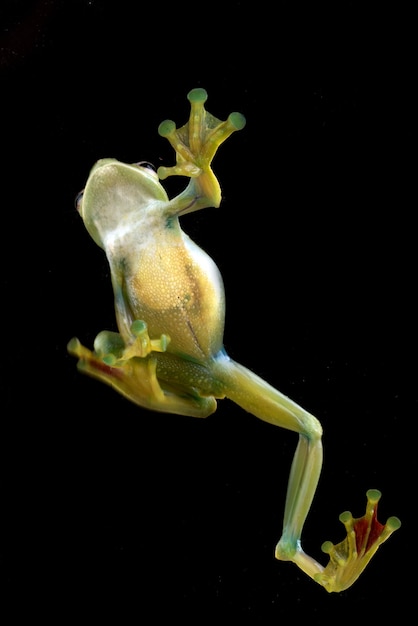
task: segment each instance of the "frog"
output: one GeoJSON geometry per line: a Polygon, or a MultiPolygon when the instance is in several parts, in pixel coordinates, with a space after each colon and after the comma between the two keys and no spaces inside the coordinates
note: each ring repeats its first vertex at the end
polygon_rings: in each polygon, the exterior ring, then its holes
{"type": "Polygon", "coordinates": [[[68,352],[77,359],[78,370],[108,385],[141,408],[157,412],[204,418],[214,413],[220,400],[227,398],[247,412],[264,421],[297,434],[298,441],[291,466],[284,506],[283,526],[274,554],[278,560],[291,562],[328,592],[340,592],[349,588],[359,577],[378,549],[401,525],[399,518],[392,516],[383,524],[378,521],[377,510],[381,492],[377,489],[369,489],[366,494],[366,509],[363,516],[354,518],[350,511],[343,512],[339,518],[345,529],[346,537],[337,544],[325,540],[321,549],[330,559],[324,566],[304,551],[301,540],[302,532],[316,492],[323,462],[322,425],[315,416],[246,367],[229,356],[224,345],[225,309],[225,291],[221,273],[212,258],[183,231],[180,217],[208,207],[219,207],[223,199],[220,184],[212,168],[212,161],[220,145],[235,132],[244,129],[247,120],[241,113],[233,112],[223,121],[208,112],[205,105],[208,96],[205,89],[197,86],[188,93],[190,112],[188,121],[178,129],[174,121],[167,119],[158,126],[158,134],[170,143],[175,153],[175,164],[156,169],[146,161],[129,164],[110,158],[101,159],[94,164],[76,205],[85,227],[96,244],[104,251],[110,270],[117,329],[98,332],[91,351],[75,337],[68,342],[68,352]],[[161,182],[172,176],[184,177],[187,183],[179,194],[170,198],[161,182]]]}

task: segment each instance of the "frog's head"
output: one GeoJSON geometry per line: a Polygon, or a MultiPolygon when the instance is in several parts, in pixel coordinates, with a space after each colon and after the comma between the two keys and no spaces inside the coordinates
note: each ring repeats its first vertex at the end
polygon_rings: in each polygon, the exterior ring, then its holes
{"type": "Polygon", "coordinates": [[[87,230],[97,244],[104,249],[104,240],[117,229],[123,229],[125,223],[128,227],[135,213],[140,218],[141,211],[150,207],[151,203],[168,201],[167,194],[159,182],[158,176],[152,165],[145,161],[134,164],[126,164],[110,158],[97,161],[91,171],[85,189],[77,196],[76,207],[82,218],[87,230]]]}

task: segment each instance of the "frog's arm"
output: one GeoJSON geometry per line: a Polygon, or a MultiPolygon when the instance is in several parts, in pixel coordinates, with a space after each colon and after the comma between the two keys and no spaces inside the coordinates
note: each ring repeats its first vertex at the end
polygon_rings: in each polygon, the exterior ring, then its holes
{"type": "Polygon", "coordinates": [[[348,511],[339,516],[346,528],[347,536],[342,542],[335,546],[330,542],[325,542],[321,548],[330,556],[330,561],[325,568],[314,559],[306,554],[301,547],[301,533],[315,493],[322,465],[322,427],[315,417],[253,373],[222,353],[215,361],[213,368],[213,374],[218,381],[222,381],[222,390],[224,394],[243,408],[263,420],[280,427],[294,431],[299,434],[299,441],[291,468],[285,505],[283,528],[282,536],[276,547],[276,559],[292,561],[303,571],[330,592],[338,592],[350,587],[360,575],[378,548],[401,525],[397,517],[390,517],[384,526],[377,521],[377,504],[381,494],[376,490],[368,490],[366,513],[362,518],[354,519],[348,511]]]}
{"type": "Polygon", "coordinates": [[[186,189],[169,203],[167,211],[175,215],[181,215],[207,207],[219,207],[221,200],[221,191],[219,183],[211,168],[211,162],[218,148],[234,131],[242,129],[245,125],[245,119],[243,115],[237,112],[231,113],[226,121],[221,121],[206,111],[204,105],[208,95],[203,88],[196,88],[189,92],[188,97],[191,107],[190,120],[182,127],[178,129],[173,121],[167,119],[159,125],[159,134],[168,140],[176,152],[176,165],[172,167],[159,167],[158,174],[162,180],[170,176],[177,175],[189,177],[190,181],[186,189]]]}

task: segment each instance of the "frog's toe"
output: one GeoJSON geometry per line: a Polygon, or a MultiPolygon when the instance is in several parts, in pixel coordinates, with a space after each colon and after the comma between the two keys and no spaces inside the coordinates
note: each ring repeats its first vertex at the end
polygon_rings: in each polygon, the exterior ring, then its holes
{"type": "Polygon", "coordinates": [[[167,119],[160,123],[158,130],[159,135],[165,138],[168,137],[173,134],[176,130],[176,125],[174,121],[172,120],[167,119]]]}
{"type": "Polygon", "coordinates": [[[82,346],[82,345],[78,338],[74,337],[68,342],[67,347],[68,353],[72,355],[79,358],[84,350],[87,351],[87,349],[82,346]]]}
{"type": "Polygon", "coordinates": [[[246,123],[246,121],[245,116],[238,112],[233,112],[228,116],[228,120],[227,121],[231,127],[235,130],[241,130],[245,127],[246,123]]]}
{"type": "Polygon", "coordinates": [[[194,88],[188,93],[187,97],[190,103],[195,103],[202,104],[207,101],[208,95],[204,88],[194,88]]]}
{"type": "Polygon", "coordinates": [[[126,348],[124,354],[124,358],[129,358],[133,356],[144,357],[153,351],[158,352],[165,352],[170,341],[170,337],[164,333],[157,339],[151,339],[148,333],[148,327],[145,321],[141,320],[136,320],[132,323],[130,331],[135,338],[135,340],[132,345],[126,348]]]}

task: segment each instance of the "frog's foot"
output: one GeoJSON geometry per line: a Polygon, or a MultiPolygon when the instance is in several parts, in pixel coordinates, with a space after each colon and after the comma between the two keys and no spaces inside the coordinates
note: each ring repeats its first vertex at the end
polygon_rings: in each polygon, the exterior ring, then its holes
{"type": "Polygon", "coordinates": [[[218,148],[234,131],[242,129],[245,125],[245,119],[243,115],[237,112],[231,113],[226,121],[221,121],[206,111],[204,105],[208,95],[203,88],[196,88],[189,92],[188,97],[191,107],[190,120],[178,130],[174,121],[166,120],[160,124],[158,131],[160,135],[168,139],[176,153],[176,165],[172,167],[160,167],[157,172],[161,180],[173,175],[179,175],[194,178],[203,177],[200,183],[207,198],[211,200],[210,206],[219,206],[221,197],[219,187],[210,167],[211,162],[218,148]],[[206,173],[208,180],[204,180],[206,173]]]}
{"type": "Polygon", "coordinates": [[[330,561],[323,571],[314,576],[314,580],[323,586],[328,592],[341,591],[351,586],[363,571],[381,544],[387,540],[392,533],[400,527],[401,523],[397,517],[390,517],[383,526],[377,519],[377,507],[381,494],[378,490],[372,489],[367,492],[367,503],[365,516],[354,519],[349,511],[342,513],[339,518],[346,528],[347,536],[340,544],[333,545],[329,540],[322,545],[322,550],[330,556],[330,561]]]}
{"type": "Polygon", "coordinates": [[[383,526],[377,519],[377,505],[381,495],[380,491],[371,489],[367,493],[367,503],[365,516],[353,520],[351,513],[347,511],[340,515],[340,519],[346,528],[347,536],[341,543],[334,545],[329,541],[322,544],[322,550],[330,556],[330,560],[325,568],[302,550],[300,541],[284,535],[276,546],[276,558],[280,560],[291,561],[329,592],[340,592],[351,586],[361,574],[379,547],[401,524],[398,518],[391,516],[383,526]]]}

